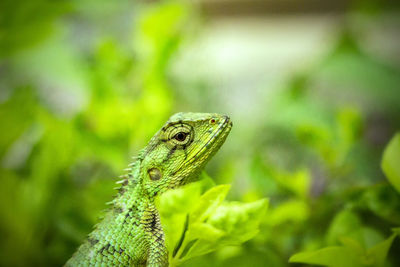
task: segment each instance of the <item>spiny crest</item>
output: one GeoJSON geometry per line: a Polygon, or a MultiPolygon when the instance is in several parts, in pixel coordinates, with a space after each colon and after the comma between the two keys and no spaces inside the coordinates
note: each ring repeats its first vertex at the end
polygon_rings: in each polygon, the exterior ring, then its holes
{"type": "Polygon", "coordinates": [[[130,179],[131,180],[134,179],[133,173],[132,173],[140,163],[140,162],[142,158],[142,152],[140,152],[138,156],[136,156],[132,157],[133,161],[132,163],[128,164],[128,168],[123,169],[128,173],[119,176],[120,180],[117,181],[116,184],[121,184],[121,187],[115,187],[114,189],[119,190],[123,186],[128,184],[130,179]]]}

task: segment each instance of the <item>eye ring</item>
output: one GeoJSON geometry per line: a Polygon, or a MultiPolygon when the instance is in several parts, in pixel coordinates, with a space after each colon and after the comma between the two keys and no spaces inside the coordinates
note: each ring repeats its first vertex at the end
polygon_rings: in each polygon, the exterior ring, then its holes
{"type": "Polygon", "coordinates": [[[173,138],[178,141],[180,142],[184,142],[186,139],[188,135],[188,133],[184,132],[177,132],[179,133],[175,134],[173,138]]]}
{"type": "Polygon", "coordinates": [[[216,122],[217,121],[213,118],[212,117],[209,121],[210,124],[215,124],[216,122]]]}
{"type": "Polygon", "coordinates": [[[194,138],[194,131],[192,126],[188,124],[182,123],[178,123],[180,124],[171,124],[166,130],[164,134],[162,139],[166,140],[166,143],[170,148],[175,147],[175,149],[179,149],[187,147],[193,140],[194,138]]]}

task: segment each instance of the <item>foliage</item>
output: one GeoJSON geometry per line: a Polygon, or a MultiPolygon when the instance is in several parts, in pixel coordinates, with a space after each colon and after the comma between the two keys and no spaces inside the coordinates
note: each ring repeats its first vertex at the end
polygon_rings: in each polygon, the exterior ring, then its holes
{"type": "Polygon", "coordinates": [[[199,182],[191,184],[183,188],[174,190],[166,193],[160,197],[158,206],[160,211],[162,222],[166,235],[166,244],[170,252],[170,266],[177,266],[192,258],[206,254],[228,245],[238,245],[252,238],[258,233],[258,229],[261,219],[264,215],[267,205],[267,200],[259,200],[251,203],[229,202],[223,202],[229,190],[230,185],[222,185],[214,186],[210,188],[202,194],[201,193],[206,188],[210,187],[213,183],[211,179],[204,174],[205,178],[199,182]],[[172,209],[175,213],[170,213],[172,209]]]}
{"type": "Polygon", "coordinates": [[[342,237],[341,240],[342,246],[332,246],[320,249],[316,251],[298,253],[292,256],[289,260],[291,262],[295,262],[321,265],[334,267],[337,266],[383,266],[390,247],[393,241],[398,234],[398,228],[393,230],[396,232],[388,238],[376,244],[369,248],[365,248],[365,244],[360,244],[358,241],[348,237],[342,237]]]}
{"type": "Polygon", "coordinates": [[[387,239],[366,250],[361,244],[354,240],[349,238],[343,238],[341,241],[344,246],[337,246],[327,247],[316,251],[299,253],[294,255],[290,258],[290,262],[299,262],[329,266],[339,266],[343,267],[350,266],[383,266],[388,251],[396,235],[395,233],[387,239]]]}
{"type": "Polygon", "coordinates": [[[396,136],[391,140],[384,153],[382,163],[382,168],[387,178],[394,188],[399,192],[400,192],[400,168],[399,164],[400,160],[400,134],[396,134],[396,136]]]}
{"type": "MultiPolygon", "coordinates": [[[[315,251],[298,253],[292,256],[289,260],[291,262],[296,262],[314,264],[329,266],[384,266],[385,260],[392,243],[395,238],[400,232],[400,228],[393,229],[393,234],[385,240],[371,244],[371,240],[377,239],[376,232],[372,229],[364,227],[357,216],[352,211],[345,210],[338,214],[333,220],[328,234],[328,238],[333,244],[336,238],[342,243],[342,246],[330,246],[315,251]]],[[[397,166],[400,159],[399,133],[391,141],[385,150],[382,163],[382,167],[388,179],[398,192],[399,180],[398,172],[399,166],[397,166]]]]}

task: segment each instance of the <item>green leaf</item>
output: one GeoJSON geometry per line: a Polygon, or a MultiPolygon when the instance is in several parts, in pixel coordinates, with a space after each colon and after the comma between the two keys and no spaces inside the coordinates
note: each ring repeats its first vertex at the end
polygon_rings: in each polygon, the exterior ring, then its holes
{"type": "Polygon", "coordinates": [[[384,263],[391,245],[397,234],[395,233],[394,233],[387,239],[377,244],[373,247],[368,250],[367,253],[367,260],[372,262],[370,263],[374,265],[375,266],[383,266],[384,263]]]}
{"type": "Polygon", "coordinates": [[[400,133],[397,133],[391,140],[384,151],[383,158],[381,166],[387,178],[394,188],[399,192],[400,192],[400,140],[400,133]]]}
{"type": "Polygon", "coordinates": [[[177,213],[186,213],[190,211],[197,203],[201,193],[201,183],[196,182],[187,185],[183,187],[172,190],[169,190],[165,192],[156,200],[158,209],[160,213],[163,217],[169,217],[174,215],[177,213]]]}
{"type": "Polygon", "coordinates": [[[288,189],[294,193],[298,196],[302,198],[306,198],[308,195],[310,190],[311,182],[311,178],[310,174],[308,170],[303,168],[304,169],[300,169],[293,173],[287,173],[283,171],[276,172],[274,175],[274,179],[282,186],[288,189]]]}
{"type": "Polygon", "coordinates": [[[364,254],[364,249],[362,245],[358,241],[348,237],[341,237],[340,240],[341,243],[346,247],[352,250],[354,254],[358,255],[360,256],[364,254]]]}
{"type": "Polygon", "coordinates": [[[196,241],[181,261],[185,261],[191,258],[206,254],[216,250],[222,246],[231,245],[237,245],[246,241],[254,237],[258,232],[258,227],[268,205],[268,201],[265,199],[264,199],[250,203],[243,203],[233,202],[225,203],[220,206],[212,213],[207,221],[207,224],[202,224],[203,229],[198,228],[196,229],[204,231],[204,235],[199,231],[197,232],[199,240],[196,241]],[[215,237],[210,237],[210,235],[215,235],[215,237]]]}
{"type": "Polygon", "coordinates": [[[392,231],[398,235],[399,237],[400,235],[400,227],[396,228],[392,228],[392,231]]]}
{"type": "Polygon", "coordinates": [[[207,222],[219,229],[220,229],[228,234],[221,241],[227,244],[233,244],[245,242],[253,237],[257,234],[261,219],[264,215],[268,205],[268,200],[264,199],[249,203],[230,202],[220,205],[210,216],[207,222]]]}
{"type": "Polygon", "coordinates": [[[191,246],[187,253],[183,258],[178,261],[181,262],[181,263],[195,257],[197,257],[211,252],[214,251],[219,248],[219,245],[215,242],[210,242],[206,240],[198,240],[194,242],[193,246],[191,246]]]}
{"type": "Polygon", "coordinates": [[[216,241],[226,234],[225,232],[217,228],[210,224],[206,223],[195,223],[191,225],[187,233],[187,236],[188,240],[192,240],[199,239],[206,240],[211,242],[215,242],[216,241]]]}
{"type": "Polygon", "coordinates": [[[356,214],[351,211],[347,210],[343,210],[336,215],[332,221],[327,236],[327,243],[335,246],[342,237],[349,237],[353,239],[357,240],[361,242],[362,241],[361,232],[361,227],[362,225],[360,220],[356,214]]]}
{"type": "Polygon", "coordinates": [[[292,256],[289,260],[289,262],[305,263],[310,264],[317,264],[326,266],[337,267],[351,267],[362,266],[360,263],[358,258],[351,248],[345,247],[331,246],[333,247],[327,247],[316,251],[308,252],[304,252],[298,253],[292,256]]]}
{"type": "Polygon", "coordinates": [[[315,251],[298,253],[292,256],[289,260],[289,262],[295,262],[313,264],[336,267],[359,266],[383,266],[384,263],[391,245],[394,239],[398,234],[400,228],[393,229],[394,233],[387,239],[374,245],[374,246],[367,250],[366,251],[358,241],[347,237],[341,237],[340,240],[344,246],[340,247],[336,246],[328,247],[315,251]]]}
{"type": "Polygon", "coordinates": [[[307,219],[310,213],[309,207],[305,201],[301,200],[290,200],[281,204],[274,209],[269,212],[267,216],[267,220],[266,220],[269,225],[274,226],[282,224],[286,222],[301,222],[307,219]]]}
{"type": "Polygon", "coordinates": [[[3,130],[0,133],[0,157],[3,157],[9,148],[23,133],[34,121],[37,115],[37,102],[31,88],[27,87],[25,88],[20,88],[16,89],[7,101],[0,103],[0,116],[1,126],[3,130]]]}
{"type": "MultiPolygon", "coordinates": [[[[188,220],[183,232],[183,227],[174,233],[169,233],[166,229],[167,240],[170,240],[168,234],[175,235],[175,242],[173,245],[177,244],[179,239],[179,244],[170,257],[170,266],[177,266],[189,259],[209,253],[227,245],[237,245],[252,238],[257,234],[260,222],[268,205],[268,201],[264,199],[250,203],[228,202],[223,201],[230,187],[229,185],[219,185],[212,188],[205,192],[202,196],[197,198],[193,210],[189,214],[188,220]],[[176,232],[180,234],[181,239],[176,236],[176,232]]],[[[162,219],[163,225],[172,223],[176,225],[172,226],[164,225],[165,229],[176,227],[177,223],[167,219],[162,219]]],[[[206,186],[210,183],[206,181],[202,186],[206,186]]],[[[183,225],[180,221],[179,224],[183,225]]]]}
{"type": "Polygon", "coordinates": [[[400,209],[400,196],[394,187],[388,183],[386,184],[380,184],[366,189],[363,194],[363,200],[369,209],[374,213],[394,225],[400,225],[400,213],[398,212],[400,209]]]}
{"type": "Polygon", "coordinates": [[[199,178],[200,179],[199,183],[201,184],[202,188],[202,192],[206,191],[207,190],[211,189],[211,188],[216,186],[215,181],[204,171],[202,171],[199,178]]]}
{"type": "Polygon", "coordinates": [[[194,208],[190,214],[190,222],[201,222],[205,220],[217,207],[225,198],[230,188],[230,185],[219,185],[212,188],[202,195],[198,201],[198,204],[194,208]]]}
{"type": "Polygon", "coordinates": [[[166,245],[169,251],[173,251],[176,245],[180,239],[183,231],[187,215],[192,207],[196,205],[197,202],[200,197],[202,183],[196,182],[187,185],[181,188],[176,189],[167,191],[158,198],[156,204],[161,216],[161,220],[165,234],[166,238],[166,245]]]}

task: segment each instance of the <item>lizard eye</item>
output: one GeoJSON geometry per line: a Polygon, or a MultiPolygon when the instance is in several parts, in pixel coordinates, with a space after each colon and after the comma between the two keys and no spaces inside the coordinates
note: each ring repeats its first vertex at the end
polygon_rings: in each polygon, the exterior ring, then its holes
{"type": "Polygon", "coordinates": [[[176,134],[173,138],[178,141],[181,142],[185,141],[186,138],[188,134],[184,132],[180,132],[176,134]]]}
{"type": "Polygon", "coordinates": [[[194,135],[192,126],[186,124],[180,123],[182,124],[174,124],[167,128],[164,139],[169,141],[166,143],[172,147],[170,148],[174,147],[179,149],[184,148],[193,141],[193,139],[194,135]]]}

